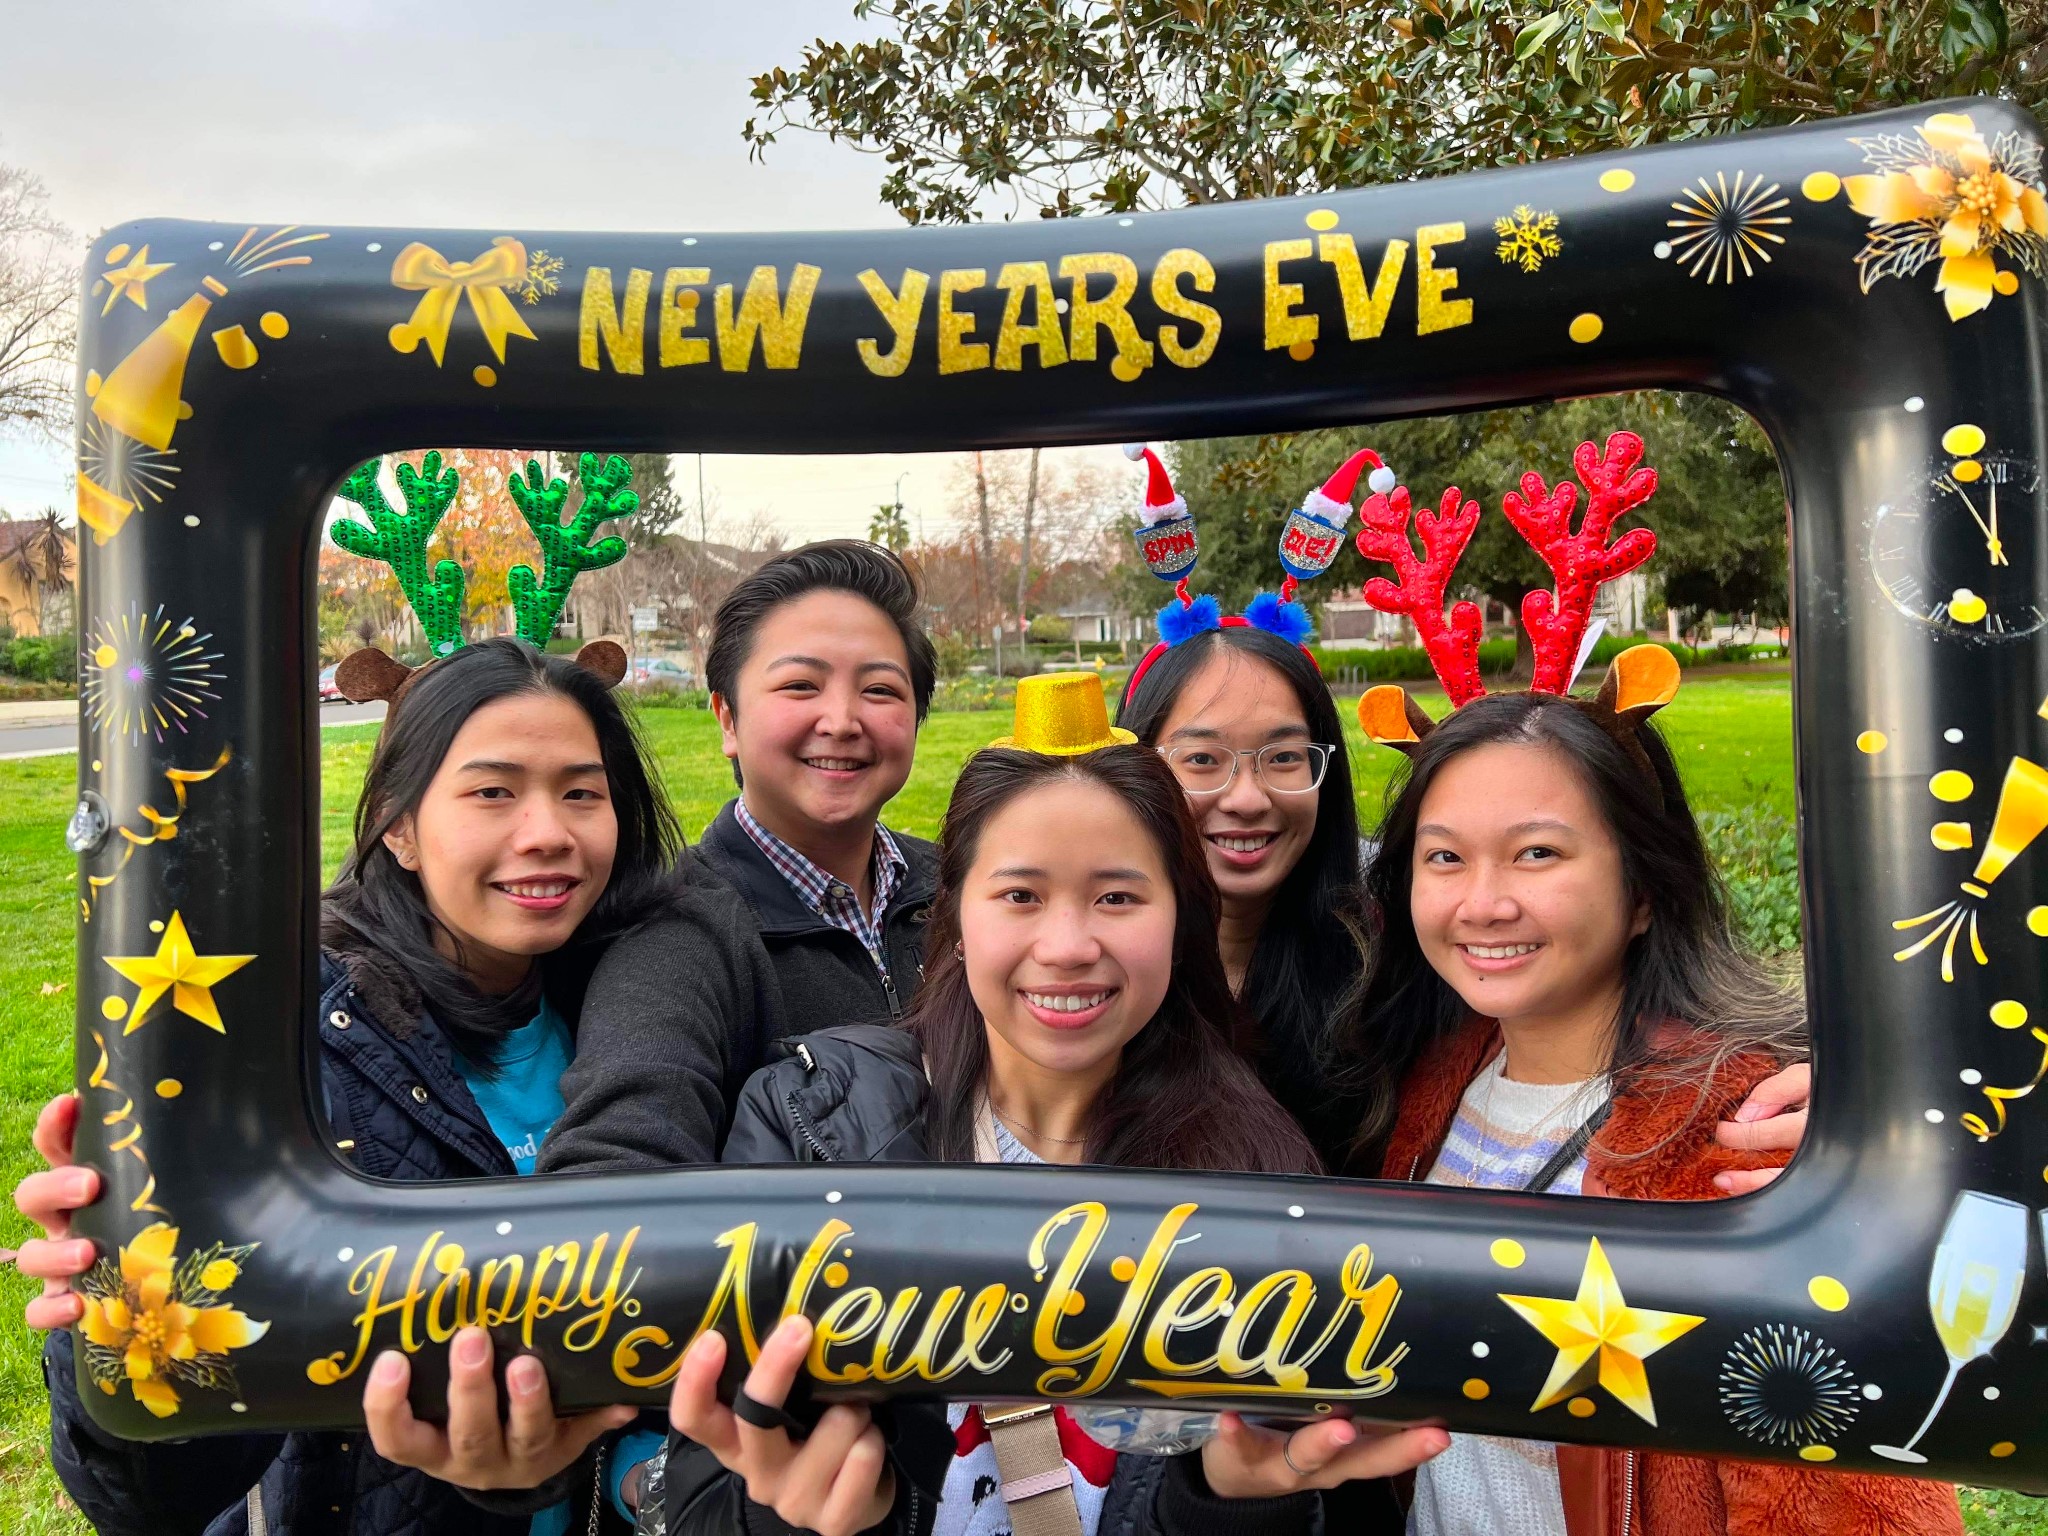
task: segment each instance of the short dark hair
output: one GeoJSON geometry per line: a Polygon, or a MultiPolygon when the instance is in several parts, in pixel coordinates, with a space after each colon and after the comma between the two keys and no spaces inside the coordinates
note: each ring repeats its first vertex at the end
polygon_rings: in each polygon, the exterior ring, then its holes
{"type": "Polygon", "coordinates": [[[770,559],[741,580],[717,607],[705,663],[706,685],[736,712],[736,678],[751,653],[759,626],[773,609],[818,590],[842,591],[868,601],[887,616],[899,633],[907,654],[918,724],[926,718],[936,681],[936,650],[925,628],[920,587],[916,574],[900,556],[881,546],[858,540],[829,540],[809,544],[770,559]]]}

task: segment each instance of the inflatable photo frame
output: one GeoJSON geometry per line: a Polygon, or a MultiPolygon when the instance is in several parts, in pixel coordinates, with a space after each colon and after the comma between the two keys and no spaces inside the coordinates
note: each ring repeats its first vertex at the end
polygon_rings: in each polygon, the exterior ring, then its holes
{"type": "Polygon", "coordinates": [[[82,534],[78,1005],[79,1158],[104,1173],[106,1195],[77,1222],[105,1256],[80,1289],[106,1302],[78,1343],[82,1395],[104,1427],[135,1439],[357,1423],[365,1362],[388,1345],[415,1352],[418,1403],[438,1403],[450,1330],[473,1319],[544,1359],[561,1405],[663,1401],[681,1348],[707,1325],[749,1350],[786,1308],[820,1320],[812,1371],[824,1395],[1111,1400],[1446,1422],[1454,1430],[1860,1468],[2048,1490],[2048,1277],[2040,1228],[2048,1197],[2048,858],[2028,847],[2048,822],[2048,539],[2039,469],[2048,450],[2048,213],[2034,119],[1992,99],[1327,196],[1084,219],[855,232],[611,234],[140,222],[107,232],[91,253],[78,402],[82,534]],[[1645,388],[1712,391],[1751,412],[1776,445],[1792,510],[1795,712],[1807,971],[1818,1080],[1810,1136],[1790,1173],[1753,1198],[1649,1205],[1298,1179],[958,1166],[733,1168],[435,1185],[371,1183],[323,1135],[310,1073],[320,864],[314,566],[324,511],[342,479],[371,456],[417,444],[682,452],[911,452],[1261,433],[1645,388]],[[153,1308],[197,1348],[140,1374],[131,1340],[153,1308]]]}

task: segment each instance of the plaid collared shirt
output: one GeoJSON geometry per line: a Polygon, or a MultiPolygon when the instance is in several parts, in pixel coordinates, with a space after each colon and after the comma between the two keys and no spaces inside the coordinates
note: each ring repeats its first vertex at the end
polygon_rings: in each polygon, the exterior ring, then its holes
{"type": "Polygon", "coordinates": [[[735,803],[735,819],[810,910],[827,923],[856,937],[868,952],[885,984],[893,985],[884,942],[884,923],[888,906],[909,866],[890,834],[878,823],[875,829],[872,914],[864,914],[853,888],[829,873],[752,817],[743,794],[735,803]]]}

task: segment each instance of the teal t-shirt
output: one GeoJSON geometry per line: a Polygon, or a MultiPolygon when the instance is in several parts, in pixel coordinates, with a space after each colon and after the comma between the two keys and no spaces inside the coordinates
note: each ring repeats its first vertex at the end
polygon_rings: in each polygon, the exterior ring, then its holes
{"type": "MultiPolygon", "coordinates": [[[[562,1019],[544,999],[531,1022],[506,1036],[497,1058],[495,1077],[486,1079],[476,1065],[458,1053],[454,1061],[494,1134],[499,1137],[520,1176],[533,1173],[539,1145],[565,1106],[559,1083],[572,1058],[570,1035],[562,1019]]],[[[529,1528],[530,1536],[567,1536],[573,1521],[572,1501],[565,1500],[534,1515],[529,1528]]]]}

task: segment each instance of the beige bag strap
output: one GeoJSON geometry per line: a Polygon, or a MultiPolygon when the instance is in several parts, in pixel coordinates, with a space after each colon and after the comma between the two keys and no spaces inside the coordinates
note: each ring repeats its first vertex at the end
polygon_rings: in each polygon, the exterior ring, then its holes
{"type": "Polygon", "coordinates": [[[988,1429],[1001,1480],[999,1491],[1007,1507],[1013,1536],[1083,1536],[1072,1480],[1072,1472],[1062,1453],[1052,1404],[1039,1404],[982,1407],[983,1422],[988,1429]]]}
{"type": "MultiPolygon", "coordinates": [[[[1062,1453],[1052,1404],[983,1405],[980,1410],[997,1461],[1001,1494],[1011,1521],[1012,1536],[1082,1536],[1082,1527],[1072,1484],[1072,1472],[1062,1453]]],[[[975,1147],[977,1162],[999,1161],[991,1106],[984,1092],[975,1114],[975,1147]]]]}

